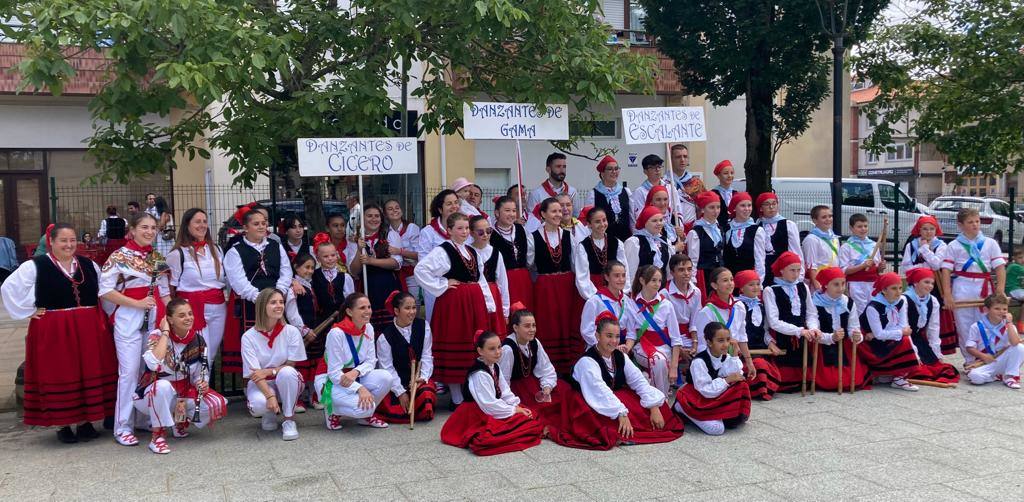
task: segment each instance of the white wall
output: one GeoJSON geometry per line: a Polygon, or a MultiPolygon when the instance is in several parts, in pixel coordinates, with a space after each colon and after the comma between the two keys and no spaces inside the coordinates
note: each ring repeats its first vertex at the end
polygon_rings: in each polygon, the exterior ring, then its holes
{"type": "Polygon", "coordinates": [[[707,160],[704,172],[704,179],[709,188],[718,185],[717,181],[713,174],[713,167],[721,161],[727,159],[731,161],[736,170],[737,179],[745,177],[743,166],[745,159],[746,148],[745,141],[745,122],[746,118],[745,103],[745,97],[740,97],[727,105],[719,107],[714,106],[707,102],[705,109],[705,120],[708,133],[707,152],[707,160]]]}
{"type": "Polygon", "coordinates": [[[87,138],[92,135],[90,114],[84,102],[80,105],[72,106],[0,104],[0,148],[49,149],[76,148],[85,148],[87,138]]]}

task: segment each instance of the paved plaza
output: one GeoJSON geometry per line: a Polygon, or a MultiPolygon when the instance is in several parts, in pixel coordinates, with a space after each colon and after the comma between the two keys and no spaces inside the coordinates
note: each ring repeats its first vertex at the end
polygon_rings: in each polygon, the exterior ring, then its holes
{"type": "MultiPolygon", "coordinates": [[[[547,441],[527,451],[482,458],[439,442],[439,431],[447,412],[428,423],[377,430],[346,424],[344,431],[326,431],[321,411],[298,415],[300,440],[285,443],[277,432],[263,432],[241,402],[232,403],[227,419],[186,439],[170,439],[171,455],[155,456],[145,446],[149,433],[140,433],[141,446],[128,448],[117,445],[106,431],[100,439],[77,445],[59,445],[52,430],[27,430],[12,412],[0,414],[0,500],[191,500],[342,500],[346,502],[393,500],[613,500],[617,501],[672,500],[716,501],[809,500],[915,501],[1024,500],[1024,394],[994,383],[983,387],[965,385],[949,390],[923,387],[917,394],[883,388],[846,395],[819,393],[815,396],[781,395],[771,402],[754,402],[750,423],[721,437],[707,437],[690,425],[682,438],[669,444],[621,447],[605,452],[568,449],[547,441]]],[[[5,355],[21,342],[25,331],[5,323],[0,329],[5,355]]],[[[7,393],[14,368],[4,368],[1,390],[7,393]]]]}

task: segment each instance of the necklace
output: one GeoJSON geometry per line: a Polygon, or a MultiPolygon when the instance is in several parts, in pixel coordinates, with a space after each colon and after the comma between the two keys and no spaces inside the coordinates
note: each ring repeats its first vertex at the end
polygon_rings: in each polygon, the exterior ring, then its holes
{"type": "MultiPolygon", "coordinates": [[[[553,264],[557,266],[561,264],[562,258],[562,250],[560,238],[558,242],[558,246],[554,248],[552,247],[548,238],[548,233],[546,229],[542,227],[541,231],[543,235],[545,243],[553,264]]],[[[561,233],[559,230],[559,234],[561,233]]]]}
{"type": "Polygon", "coordinates": [[[519,251],[515,241],[515,232],[516,228],[514,224],[506,231],[502,229],[499,225],[495,225],[495,229],[502,238],[506,241],[511,244],[510,248],[511,246],[514,261],[518,261],[519,256],[517,251],[519,251]]]}
{"type": "Polygon", "coordinates": [[[591,246],[596,256],[598,262],[603,270],[607,264],[608,259],[607,255],[608,245],[608,241],[607,236],[603,241],[603,246],[599,249],[597,248],[596,243],[597,239],[594,239],[591,235],[591,246]]]}
{"type": "Polygon", "coordinates": [[[467,251],[470,255],[469,259],[465,257],[462,252],[459,248],[465,246],[461,244],[456,245],[456,250],[463,264],[469,273],[469,277],[476,278],[477,276],[477,265],[473,251],[467,248],[467,251]]]}
{"type": "Polygon", "coordinates": [[[80,279],[75,279],[78,270],[76,257],[72,256],[71,261],[71,268],[70,272],[56,259],[52,253],[47,254],[57,269],[61,271],[64,276],[68,279],[72,287],[72,292],[75,299],[76,305],[81,306],[79,287],[84,281],[85,277],[83,272],[80,279]]]}

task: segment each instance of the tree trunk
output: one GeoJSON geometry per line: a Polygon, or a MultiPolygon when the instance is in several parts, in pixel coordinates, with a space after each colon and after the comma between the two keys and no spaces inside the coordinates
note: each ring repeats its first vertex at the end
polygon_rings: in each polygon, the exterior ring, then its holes
{"type": "Polygon", "coordinates": [[[747,79],[745,136],[746,142],[746,159],[744,165],[747,192],[755,198],[761,193],[771,191],[773,123],[773,92],[770,84],[761,80],[761,68],[767,67],[770,62],[770,56],[768,47],[759,47],[747,79]]]}
{"type": "Polygon", "coordinates": [[[317,232],[326,231],[326,225],[325,216],[323,208],[323,201],[321,184],[322,178],[318,177],[301,177],[301,184],[302,198],[304,202],[304,220],[311,234],[317,232]]]}

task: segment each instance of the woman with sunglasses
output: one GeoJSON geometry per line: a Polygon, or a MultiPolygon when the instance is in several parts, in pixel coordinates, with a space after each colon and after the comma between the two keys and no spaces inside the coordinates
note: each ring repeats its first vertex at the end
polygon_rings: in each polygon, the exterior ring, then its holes
{"type": "Polygon", "coordinates": [[[476,250],[484,266],[483,271],[492,296],[495,301],[495,309],[488,312],[492,320],[491,329],[497,333],[504,335],[507,328],[505,324],[509,308],[509,290],[507,273],[501,256],[490,243],[492,232],[487,216],[478,215],[470,218],[470,228],[473,239],[472,245],[476,250]]]}

